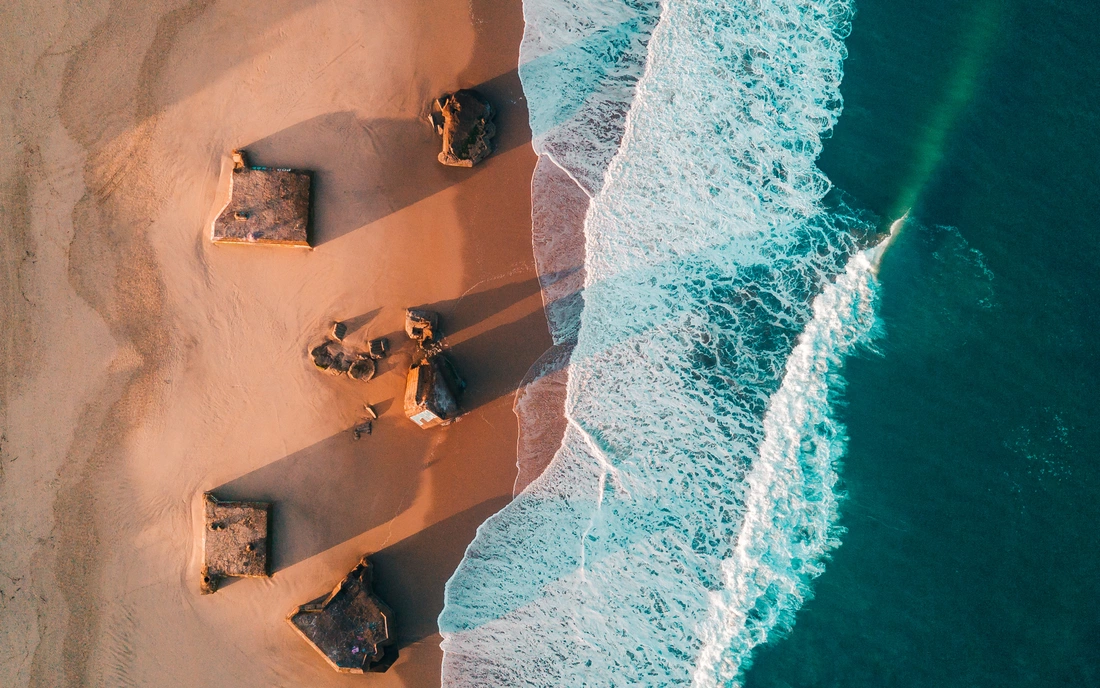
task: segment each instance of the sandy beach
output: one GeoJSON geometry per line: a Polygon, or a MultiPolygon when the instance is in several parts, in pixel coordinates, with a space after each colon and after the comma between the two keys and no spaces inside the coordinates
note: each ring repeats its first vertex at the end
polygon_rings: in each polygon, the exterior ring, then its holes
{"type": "Polygon", "coordinates": [[[550,344],[532,252],[530,180],[536,162],[516,67],[523,22],[520,0],[151,2],[118,1],[64,4],[27,1],[0,9],[0,218],[0,283],[3,321],[0,325],[0,686],[240,686],[439,686],[438,617],[445,583],[480,523],[510,500],[516,476],[517,423],[512,400],[527,371],[550,344]],[[337,674],[289,628],[284,618],[294,607],[328,591],[366,553],[374,553],[377,592],[395,611],[401,658],[387,673],[364,677],[337,674]],[[313,249],[211,245],[209,226],[225,199],[230,150],[242,146],[256,164],[314,171],[313,249]],[[214,595],[199,595],[201,495],[209,489],[221,497],[275,501],[272,578],[232,580],[214,595]],[[401,398],[412,347],[400,330],[407,305],[438,309],[452,355],[469,384],[460,421],[446,428],[423,432],[403,417],[401,398]],[[424,119],[432,98],[459,87],[476,87],[498,108],[496,154],[473,169],[445,168],[435,160],[440,141],[424,119]],[[369,383],[320,375],[305,357],[336,319],[348,322],[352,344],[387,335],[395,349],[369,383]],[[369,438],[351,438],[368,402],[381,414],[369,438]]]}

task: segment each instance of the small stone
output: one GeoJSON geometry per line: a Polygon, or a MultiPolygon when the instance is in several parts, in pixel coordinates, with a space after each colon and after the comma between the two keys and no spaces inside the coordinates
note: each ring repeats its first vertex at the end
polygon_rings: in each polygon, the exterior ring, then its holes
{"type": "Polygon", "coordinates": [[[347,333],[347,327],[346,323],[340,322],[334,322],[332,330],[332,334],[335,339],[342,341],[345,337],[347,333]]]}
{"type": "Polygon", "coordinates": [[[368,351],[371,358],[378,359],[384,358],[387,355],[389,346],[387,338],[381,337],[369,341],[368,346],[368,351]]]}
{"type": "Polygon", "coordinates": [[[377,419],[378,415],[371,405],[367,404],[364,407],[369,416],[373,419],[377,419]]]}
{"type": "Polygon", "coordinates": [[[364,435],[368,435],[372,434],[372,421],[366,421],[361,423],[353,428],[353,440],[359,440],[364,435]]]}

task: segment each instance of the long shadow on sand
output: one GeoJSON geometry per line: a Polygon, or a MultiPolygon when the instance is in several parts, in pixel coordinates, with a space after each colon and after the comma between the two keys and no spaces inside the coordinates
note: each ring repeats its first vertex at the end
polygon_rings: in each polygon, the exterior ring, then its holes
{"type": "Polygon", "coordinates": [[[247,145],[246,149],[253,164],[295,168],[312,172],[313,184],[312,242],[319,245],[337,238],[468,179],[493,165],[494,157],[530,141],[526,102],[523,97],[517,69],[475,86],[497,109],[496,121],[498,134],[494,141],[494,155],[474,168],[454,168],[441,165],[436,158],[440,148],[440,139],[425,119],[358,119],[353,112],[336,112],[317,116],[247,145]]]}
{"type": "Polygon", "coordinates": [[[411,503],[419,480],[421,461],[430,437],[403,419],[387,418],[377,423],[385,425],[385,433],[399,436],[386,444],[365,440],[355,441],[350,432],[339,433],[215,488],[212,493],[223,499],[274,501],[271,571],[277,572],[357,536],[395,517],[411,503]]]}
{"type": "MultiPolygon", "coordinates": [[[[461,402],[464,411],[473,411],[518,389],[530,367],[546,350],[546,343],[541,334],[545,329],[545,316],[541,306],[514,321],[502,324],[467,339],[460,337],[463,331],[484,321],[540,291],[538,278],[531,278],[451,299],[415,306],[432,310],[440,314],[445,347],[468,385],[461,402]]],[[[413,346],[402,330],[385,334],[395,350],[412,354],[413,346]]],[[[392,355],[378,363],[378,375],[385,374],[408,359],[392,355]]]]}
{"type": "Polygon", "coordinates": [[[444,602],[444,585],[461,560],[468,543],[472,541],[478,526],[510,501],[509,496],[500,496],[485,501],[447,518],[411,536],[372,555],[371,560],[375,567],[375,588],[379,595],[395,612],[398,643],[402,648],[437,632],[437,619],[444,602]]]}
{"type": "MultiPolygon", "coordinates": [[[[375,423],[375,430],[391,438],[385,443],[373,442],[369,437],[356,442],[349,431],[338,433],[213,489],[218,498],[274,501],[272,571],[279,571],[342,543],[394,518],[412,503],[433,434],[421,431],[399,413],[386,413],[400,398],[375,403],[376,411],[387,414],[375,423]]],[[[546,343],[536,335],[546,325],[541,306],[525,316],[456,343],[449,351],[469,385],[462,406],[468,412],[518,390],[531,363],[541,355],[546,343]]],[[[539,291],[538,280],[532,278],[426,306],[442,313],[444,332],[460,332],[493,316],[539,291]]],[[[395,352],[380,363],[380,374],[406,359],[395,352]]],[[[412,348],[402,331],[388,334],[393,345],[412,348]]],[[[487,506],[483,519],[496,510],[487,506]]],[[[366,313],[358,319],[368,320],[374,313],[366,313]]]]}
{"type": "MultiPolygon", "coordinates": [[[[546,342],[541,333],[545,332],[545,316],[541,304],[533,311],[512,322],[504,323],[470,338],[453,337],[458,342],[446,347],[467,383],[467,388],[461,403],[465,411],[472,411],[518,389],[532,362],[538,359],[546,349],[546,342]]],[[[441,326],[445,335],[457,335],[517,303],[540,292],[539,278],[532,278],[448,300],[422,305],[441,314],[441,326]]]]}

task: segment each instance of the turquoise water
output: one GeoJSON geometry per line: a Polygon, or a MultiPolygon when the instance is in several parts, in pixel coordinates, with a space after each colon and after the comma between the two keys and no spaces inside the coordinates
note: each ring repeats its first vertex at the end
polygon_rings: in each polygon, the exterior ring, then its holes
{"type": "Polygon", "coordinates": [[[1053,2],[1001,3],[984,7],[971,3],[861,1],[851,37],[844,84],[845,111],[820,161],[830,179],[876,212],[887,212],[929,155],[937,161],[916,198],[915,214],[924,225],[956,227],[903,233],[886,257],[881,276],[882,357],[852,359],[844,372],[848,387],[838,415],[849,426],[849,448],[841,474],[846,493],[839,522],[848,529],[788,638],[763,647],[747,677],[750,686],[1100,686],[1100,506],[1099,357],[1095,349],[1100,331],[1100,241],[1095,237],[1100,200],[1097,88],[1100,62],[1093,40],[1100,13],[1094,4],[1053,2]],[[952,72],[976,50],[986,52],[938,152],[920,148],[957,78],[952,72]]]}
{"type": "MultiPolygon", "coordinates": [[[[534,150],[573,179],[589,200],[583,228],[583,310],[549,311],[557,343],[571,348],[564,440],[545,473],[482,526],[447,588],[441,623],[445,686],[786,685],[1089,685],[1096,682],[1097,604],[1087,585],[1096,579],[1095,432],[1087,421],[1098,369],[1089,350],[1096,327],[1095,146],[1096,114],[1087,106],[1097,70],[1087,57],[1089,17],[1034,3],[861,4],[853,23],[848,3],[723,0],[527,0],[520,74],[530,106],[534,150]],[[887,251],[881,231],[900,226],[887,251]]],[[[552,232],[553,206],[535,211],[552,232]]]]}

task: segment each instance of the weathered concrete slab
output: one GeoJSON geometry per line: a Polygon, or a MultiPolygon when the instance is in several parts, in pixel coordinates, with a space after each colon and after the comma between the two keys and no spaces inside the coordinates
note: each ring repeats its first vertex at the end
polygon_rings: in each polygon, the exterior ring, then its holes
{"type": "Polygon", "coordinates": [[[318,651],[335,670],[346,673],[382,672],[389,668],[398,656],[393,627],[393,614],[389,607],[372,592],[372,565],[365,555],[359,563],[331,593],[300,606],[287,617],[290,625],[318,651]]]}
{"type": "Polygon", "coordinates": [[[244,502],[220,501],[207,492],[204,496],[204,520],[203,541],[204,563],[201,574],[200,585],[203,594],[210,594],[216,591],[221,580],[227,577],[265,577],[269,575],[269,553],[270,547],[269,532],[272,504],[265,502],[244,502]]]}
{"type": "Polygon", "coordinates": [[[243,151],[234,151],[234,166],[231,177],[230,200],[213,223],[212,240],[216,243],[263,244],[310,247],[308,236],[311,186],[311,177],[308,172],[279,168],[253,167],[248,164],[243,151]]]}

